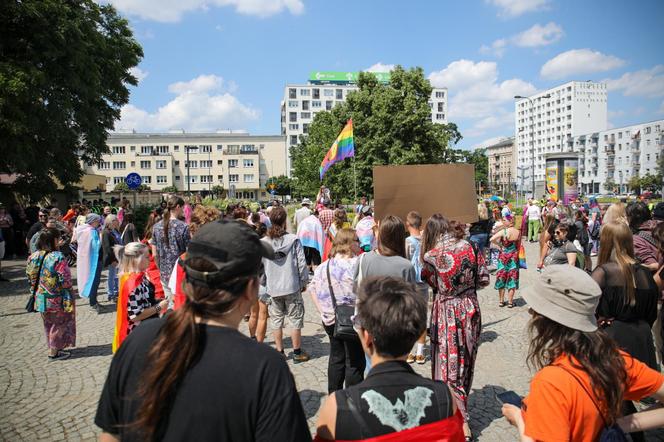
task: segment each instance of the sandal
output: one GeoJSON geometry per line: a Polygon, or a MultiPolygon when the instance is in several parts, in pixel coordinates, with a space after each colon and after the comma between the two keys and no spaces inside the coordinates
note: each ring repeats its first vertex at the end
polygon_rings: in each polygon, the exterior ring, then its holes
{"type": "Polygon", "coordinates": [[[506,304],[506,302],[504,301],[500,301],[498,304],[499,307],[504,307],[506,304]]]}
{"type": "Polygon", "coordinates": [[[507,304],[507,307],[511,309],[512,308],[514,307],[514,304],[510,302],[510,303],[507,304]]]}

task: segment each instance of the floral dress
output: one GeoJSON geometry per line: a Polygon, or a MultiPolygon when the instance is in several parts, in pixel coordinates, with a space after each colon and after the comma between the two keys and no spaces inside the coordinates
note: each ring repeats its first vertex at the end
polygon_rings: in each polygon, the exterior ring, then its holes
{"type": "Polygon", "coordinates": [[[450,386],[465,420],[468,420],[467,402],[472,382],[481,329],[481,313],[476,291],[479,284],[478,274],[485,263],[483,254],[476,254],[472,246],[468,241],[445,234],[432,250],[425,253],[422,277],[432,288],[434,292],[431,321],[432,378],[446,383],[450,386]]]}
{"type": "Polygon", "coordinates": [[[28,259],[26,270],[31,292],[38,283],[35,295],[35,310],[42,314],[45,333],[49,348],[60,350],[69,347],[75,346],[76,338],[75,305],[73,296],[71,275],[67,260],[61,252],[57,251],[51,252],[39,251],[32,254],[28,259]],[[43,259],[43,265],[40,273],[39,270],[43,259]]]}
{"type": "Polygon", "coordinates": [[[505,289],[510,290],[519,288],[519,272],[518,249],[519,240],[511,241],[503,236],[500,243],[501,249],[498,257],[496,277],[495,288],[497,290],[505,289]]]}

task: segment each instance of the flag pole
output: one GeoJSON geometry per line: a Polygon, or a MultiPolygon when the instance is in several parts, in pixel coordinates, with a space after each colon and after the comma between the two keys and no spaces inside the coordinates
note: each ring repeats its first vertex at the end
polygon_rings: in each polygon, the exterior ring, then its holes
{"type": "Polygon", "coordinates": [[[356,175],[355,160],[355,156],[353,156],[353,166],[354,184],[354,203],[358,202],[357,201],[357,180],[356,175]]]}

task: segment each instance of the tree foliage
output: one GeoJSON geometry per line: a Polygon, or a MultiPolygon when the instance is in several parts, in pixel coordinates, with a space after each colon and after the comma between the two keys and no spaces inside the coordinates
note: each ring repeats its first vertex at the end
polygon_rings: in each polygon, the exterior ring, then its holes
{"type": "Polygon", "coordinates": [[[113,191],[116,192],[128,192],[131,190],[130,189],[126,182],[122,181],[117,184],[114,187],[113,191]]]}
{"type": "Polygon", "coordinates": [[[633,191],[639,193],[643,191],[649,191],[654,192],[658,191],[662,188],[663,182],[662,175],[658,173],[654,174],[648,173],[640,177],[638,176],[632,176],[628,182],[628,187],[633,191]]]}
{"type": "Polygon", "coordinates": [[[176,193],[179,191],[177,187],[173,185],[169,186],[167,186],[162,189],[161,191],[164,193],[176,193]]]}
{"type": "Polygon", "coordinates": [[[285,175],[281,175],[276,177],[271,177],[266,181],[266,185],[265,190],[269,193],[273,188],[276,195],[287,195],[291,193],[292,185],[292,180],[285,175]]]}
{"type": "Polygon", "coordinates": [[[345,102],[339,104],[330,111],[317,113],[308,131],[308,136],[301,139],[299,144],[291,148],[297,192],[304,195],[315,195],[321,184],[319,177],[320,163],[349,118],[354,121],[355,160],[347,159],[331,167],[324,176],[323,183],[337,196],[352,196],[354,191],[354,173],[356,173],[358,194],[372,194],[372,168],[377,165],[433,164],[447,162],[446,152],[449,144],[462,138],[455,124],[446,125],[434,124],[430,118],[431,110],[428,103],[432,89],[421,68],[406,70],[398,66],[391,72],[390,85],[380,84],[372,73],[360,73],[358,80],[359,90],[349,93],[345,102]]]}
{"type": "Polygon", "coordinates": [[[113,7],[99,4],[93,0],[64,1],[54,0],[0,1],[0,144],[2,151],[0,158],[0,173],[18,174],[15,189],[22,193],[47,195],[55,189],[54,177],[62,186],[77,182],[83,173],[78,158],[89,163],[97,162],[107,150],[106,144],[107,132],[113,129],[114,123],[120,116],[120,107],[129,101],[128,85],[137,85],[137,80],[128,70],[137,65],[143,55],[141,47],[133,37],[127,21],[119,16],[113,7]]]}
{"type": "Polygon", "coordinates": [[[214,186],[211,189],[212,194],[218,197],[219,197],[223,194],[224,190],[224,186],[218,184],[214,186]]]}

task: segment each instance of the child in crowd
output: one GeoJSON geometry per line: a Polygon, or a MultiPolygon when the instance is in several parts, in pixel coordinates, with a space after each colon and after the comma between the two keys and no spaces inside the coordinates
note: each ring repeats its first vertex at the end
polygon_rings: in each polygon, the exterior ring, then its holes
{"type": "MultiPolygon", "coordinates": [[[[421,277],[422,263],[420,259],[421,239],[421,230],[422,218],[419,212],[412,211],[407,214],[406,221],[406,225],[409,235],[406,239],[406,258],[410,260],[415,270],[415,274],[417,291],[428,304],[429,291],[429,287],[427,283],[423,281],[421,277]]],[[[409,353],[407,360],[408,363],[416,362],[419,364],[425,364],[424,348],[426,337],[426,330],[418,339],[416,345],[416,354],[409,353]]]]}

